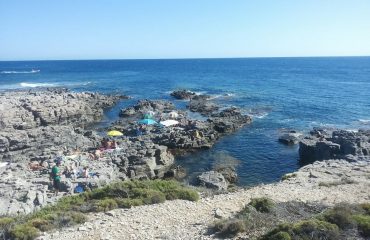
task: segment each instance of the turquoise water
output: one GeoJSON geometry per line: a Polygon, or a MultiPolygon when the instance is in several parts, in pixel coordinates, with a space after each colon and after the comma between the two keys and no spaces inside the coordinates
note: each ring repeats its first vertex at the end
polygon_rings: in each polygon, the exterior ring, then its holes
{"type": "Polygon", "coordinates": [[[285,129],[294,129],[306,132],[314,126],[335,126],[346,129],[370,128],[370,57],[342,57],[340,58],[276,58],[220,59],[158,60],[108,60],[86,61],[43,61],[21,62],[0,62],[0,91],[39,86],[63,86],[78,91],[96,91],[106,93],[121,93],[129,95],[134,98],[121,103],[107,112],[106,124],[117,118],[119,108],[133,103],[140,98],[157,99],[165,99],[173,101],[180,107],[184,107],[186,103],[182,101],[175,101],[168,94],[175,89],[184,88],[213,95],[216,101],[225,106],[238,106],[253,117],[254,122],[233,135],[228,136],[219,141],[212,150],[199,152],[177,160],[192,174],[211,168],[221,152],[239,160],[238,171],[241,185],[272,182],[278,179],[285,173],[293,171],[299,167],[297,147],[289,147],[279,144],[277,140],[279,133],[285,129]]]}

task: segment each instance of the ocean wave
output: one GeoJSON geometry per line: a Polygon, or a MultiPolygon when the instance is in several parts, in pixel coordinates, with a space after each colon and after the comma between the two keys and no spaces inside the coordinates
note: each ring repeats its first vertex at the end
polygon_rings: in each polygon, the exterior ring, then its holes
{"type": "Polygon", "coordinates": [[[236,94],[232,93],[225,93],[221,94],[211,94],[209,100],[220,99],[226,99],[235,97],[236,94]]]}
{"type": "Polygon", "coordinates": [[[33,69],[30,71],[1,71],[0,73],[3,74],[27,74],[34,73],[38,73],[42,70],[37,69],[33,69]]]}
{"type": "Polygon", "coordinates": [[[54,87],[58,86],[57,84],[47,83],[27,83],[23,82],[19,84],[21,87],[28,88],[43,87],[54,87]]]}
{"type": "Polygon", "coordinates": [[[11,84],[0,85],[0,90],[11,90],[15,89],[32,88],[38,88],[57,87],[73,87],[86,86],[92,83],[90,82],[75,82],[77,83],[69,82],[62,82],[52,83],[32,82],[23,82],[19,83],[11,84]]]}
{"type": "Polygon", "coordinates": [[[260,106],[262,107],[258,107],[250,108],[242,110],[243,113],[248,115],[252,117],[253,118],[262,119],[269,115],[269,114],[272,110],[272,107],[268,106],[260,106]]]}
{"type": "Polygon", "coordinates": [[[263,112],[261,113],[252,113],[254,114],[249,113],[248,115],[249,115],[253,118],[263,119],[264,118],[269,115],[268,114],[267,112],[263,112]]]}
{"type": "Polygon", "coordinates": [[[365,124],[366,125],[370,124],[370,119],[359,119],[358,122],[362,123],[360,124],[365,124]]]}

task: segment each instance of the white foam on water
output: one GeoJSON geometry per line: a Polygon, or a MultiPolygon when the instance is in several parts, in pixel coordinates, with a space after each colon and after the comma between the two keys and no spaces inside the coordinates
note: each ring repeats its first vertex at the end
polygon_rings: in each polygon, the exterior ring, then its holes
{"type": "Polygon", "coordinates": [[[23,82],[19,84],[21,87],[28,88],[43,87],[54,87],[58,86],[58,84],[46,83],[29,83],[23,82]]]}
{"type": "Polygon", "coordinates": [[[56,87],[71,87],[86,86],[92,83],[90,82],[79,82],[75,83],[71,82],[62,82],[52,83],[32,82],[22,82],[20,83],[10,84],[0,85],[0,90],[10,90],[28,88],[37,88],[56,87]]]}
{"type": "Polygon", "coordinates": [[[269,115],[268,114],[267,112],[262,112],[262,113],[248,114],[253,118],[255,118],[262,119],[264,118],[269,115]]]}
{"type": "Polygon", "coordinates": [[[42,70],[37,69],[33,69],[30,71],[1,71],[0,73],[3,74],[27,74],[38,73],[42,70]]]}
{"type": "Polygon", "coordinates": [[[366,124],[364,125],[370,124],[370,119],[361,119],[357,120],[362,124],[366,124]]]}

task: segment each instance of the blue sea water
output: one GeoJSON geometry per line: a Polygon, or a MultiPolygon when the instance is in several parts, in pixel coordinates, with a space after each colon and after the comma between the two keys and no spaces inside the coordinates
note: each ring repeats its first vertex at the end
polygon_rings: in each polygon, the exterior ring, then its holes
{"type": "Polygon", "coordinates": [[[175,60],[102,60],[80,61],[30,61],[0,62],[0,91],[6,91],[12,89],[26,88],[39,86],[43,87],[62,86],[77,91],[95,91],[105,93],[122,93],[133,97],[133,99],[121,102],[106,113],[105,125],[118,118],[119,109],[134,103],[140,98],[173,100],[178,107],[184,107],[186,102],[172,99],[168,94],[175,89],[189,89],[197,92],[210,94],[223,106],[237,106],[253,117],[253,123],[234,134],[223,138],[210,150],[202,151],[177,159],[178,163],[185,166],[191,175],[201,171],[210,169],[220,156],[228,155],[239,160],[238,171],[241,185],[251,185],[276,181],[284,174],[295,170],[299,167],[298,158],[298,150],[296,146],[290,147],[278,143],[277,138],[283,129],[293,129],[306,132],[315,126],[338,127],[347,129],[370,128],[370,57],[329,57],[327,58],[258,58],[236,59],[197,59],[175,60]]]}

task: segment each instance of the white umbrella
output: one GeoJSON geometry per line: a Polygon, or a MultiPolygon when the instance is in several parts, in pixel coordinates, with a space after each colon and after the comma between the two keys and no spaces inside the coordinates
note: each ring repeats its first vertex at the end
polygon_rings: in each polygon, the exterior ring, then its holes
{"type": "Polygon", "coordinates": [[[168,127],[169,126],[175,125],[180,123],[179,122],[175,120],[164,120],[166,121],[161,121],[160,124],[161,124],[168,127]]]}
{"type": "Polygon", "coordinates": [[[173,118],[177,118],[179,115],[177,112],[173,111],[172,110],[169,114],[170,117],[173,118]]]}

